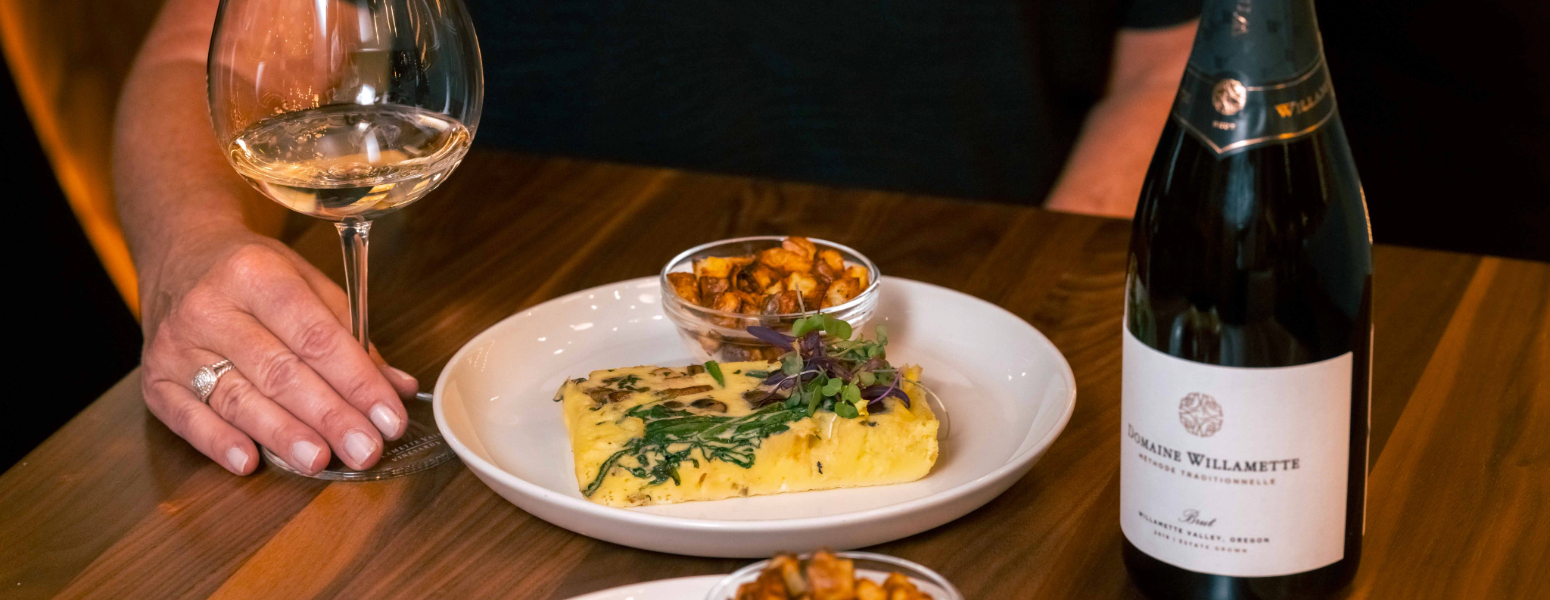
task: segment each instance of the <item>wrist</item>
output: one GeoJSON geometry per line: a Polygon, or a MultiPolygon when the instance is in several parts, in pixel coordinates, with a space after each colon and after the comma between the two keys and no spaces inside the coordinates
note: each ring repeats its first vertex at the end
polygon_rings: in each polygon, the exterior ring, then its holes
{"type": "Polygon", "coordinates": [[[170,228],[168,233],[155,235],[135,248],[134,257],[139,274],[139,290],[144,322],[151,323],[158,312],[160,303],[167,298],[179,296],[205,273],[211,264],[234,248],[254,243],[279,243],[253,232],[238,221],[211,219],[195,223],[170,228]]]}

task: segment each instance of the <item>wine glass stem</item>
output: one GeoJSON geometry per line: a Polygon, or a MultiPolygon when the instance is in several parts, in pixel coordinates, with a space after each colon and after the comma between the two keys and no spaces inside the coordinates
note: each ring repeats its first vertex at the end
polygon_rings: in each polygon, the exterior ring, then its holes
{"type": "Polygon", "coordinates": [[[362,219],[346,219],[335,224],[341,239],[345,269],[345,277],[350,306],[352,331],[358,342],[369,352],[370,348],[367,315],[367,282],[368,274],[367,265],[370,222],[362,219]]]}

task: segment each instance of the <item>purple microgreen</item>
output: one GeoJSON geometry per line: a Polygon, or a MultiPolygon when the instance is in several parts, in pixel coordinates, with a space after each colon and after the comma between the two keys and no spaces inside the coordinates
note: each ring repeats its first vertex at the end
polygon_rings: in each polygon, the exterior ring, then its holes
{"type": "Polygon", "coordinates": [[[816,330],[807,333],[801,340],[801,354],[806,358],[823,355],[824,351],[821,334],[816,330]]]}
{"type": "Polygon", "coordinates": [[[794,349],[792,343],[797,338],[780,333],[772,328],[761,326],[750,326],[745,329],[749,334],[773,346],[789,352],[794,349]]]}

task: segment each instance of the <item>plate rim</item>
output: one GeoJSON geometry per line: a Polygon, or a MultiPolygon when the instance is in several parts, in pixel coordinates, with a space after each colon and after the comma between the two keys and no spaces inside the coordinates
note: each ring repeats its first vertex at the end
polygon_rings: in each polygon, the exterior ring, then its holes
{"type": "Polygon", "coordinates": [[[836,515],[760,520],[727,520],[694,518],[656,514],[600,505],[581,498],[574,498],[520,478],[472,452],[451,430],[446,421],[444,391],[452,369],[465,355],[515,319],[550,303],[557,303],[610,288],[644,284],[661,286],[654,275],[603,284],[553,298],[514,312],[471,338],[446,362],[439,374],[433,392],[433,412],[438,429],[460,459],[472,469],[496,479],[525,495],[548,500],[563,508],[606,519],[613,519],[640,526],[722,532],[785,532],[840,526],[858,521],[891,518],[962,499],[996,483],[1011,472],[1031,466],[1066,428],[1074,411],[1077,390],[1074,374],[1068,361],[1048,337],[1023,318],[996,304],[973,295],[935,284],[894,276],[885,276],[881,279],[933,288],[943,292],[964,296],[991,308],[1014,320],[1053,350],[1061,368],[1056,372],[1064,378],[1068,389],[1057,423],[1033,444],[1022,444],[1022,449],[992,471],[942,491],[904,502],[836,515]]]}
{"type": "Polygon", "coordinates": [[[715,585],[726,578],[729,574],[713,574],[709,575],[695,575],[647,581],[621,585],[582,594],[568,598],[567,600],[607,600],[609,594],[615,595],[644,586],[652,586],[672,584],[677,583],[686,586],[693,584],[703,583],[707,585],[700,593],[704,595],[713,589],[715,585]]]}

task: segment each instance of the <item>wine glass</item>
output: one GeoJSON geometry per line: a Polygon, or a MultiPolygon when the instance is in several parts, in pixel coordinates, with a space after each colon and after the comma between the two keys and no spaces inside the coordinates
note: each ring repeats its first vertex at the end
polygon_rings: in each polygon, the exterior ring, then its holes
{"type": "MultiPolygon", "coordinates": [[[[461,0],[221,0],[208,58],[209,106],[216,136],[235,170],[263,194],[296,212],[334,221],[341,238],[353,334],[369,350],[367,318],[367,254],[371,219],[403,208],[436,188],[462,160],[477,128],[483,93],[482,65],[475,33],[461,0]]],[[[452,457],[436,430],[426,401],[408,401],[408,433],[385,448],[377,466],[365,471],[350,470],[337,461],[313,477],[342,480],[381,479],[430,468],[452,457]]],[[[262,452],[271,464],[299,474],[266,447],[262,452]]]]}

